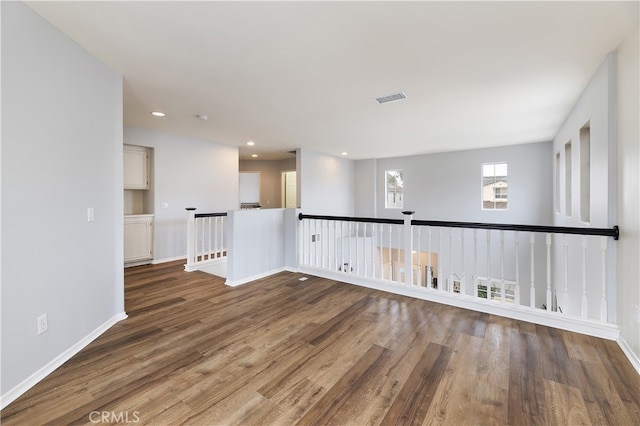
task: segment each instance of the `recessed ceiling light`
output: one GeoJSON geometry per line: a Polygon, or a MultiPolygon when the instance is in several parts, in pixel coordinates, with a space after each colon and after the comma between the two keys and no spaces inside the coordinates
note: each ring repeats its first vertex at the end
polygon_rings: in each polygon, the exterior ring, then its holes
{"type": "Polygon", "coordinates": [[[346,152],[342,152],[341,154],[342,156],[346,156],[349,154],[346,152]]]}
{"type": "Polygon", "coordinates": [[[258,154],[252,154],[251,157],[253,158],[257,158],[258,156],[258,154]]]}
{"type": "Polygon", "coordinates": [[[249,146],[253,146],[256,144],[252,141],[248,141],[246,144],[249,146]]]}
{"type": "Polygon", "coordinates": [[[166,114],[162,112],[156,111],[151,112],[152,115],[158,117],[164,117],[166,114]]]}

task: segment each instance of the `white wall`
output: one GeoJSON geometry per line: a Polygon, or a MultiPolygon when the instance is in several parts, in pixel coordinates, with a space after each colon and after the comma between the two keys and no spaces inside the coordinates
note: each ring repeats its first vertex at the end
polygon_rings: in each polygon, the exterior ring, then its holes
{"type": "Polygon", "coordinates": [[[376,177],[378,160],[373,159],[355,161],[354,168],[354,189],[354,202],[355,216],[362,217],[377,217],[377,206],[376,177]]]}
{"type": "MultiPolygon", "coordinates": [[[[558,170],[554,167],[554,182],[558,181],[558,185],[554,185],[554,194],[559,191],[554,198],[560,202],[554,208],[553,224],[557,226],[609,228],[617,224],[616,209],[616,134],[615,100],[616,94],[616,55],[614,51],[606,57],[579,98],[554,139],[552,158],[560,154],[560,166],[558,170]],[[590,123],[590,219],[589,223],[581,221],[580,211],[581,207],[580,130],[586,123],[590,123]],[[566,159],[565,145],[571,141],[571,160],[566,159]],[[566,164],[568,160],[571,165],[571,183],[567,182],[566,164]],[[567,201],[567,183],[571,192],[570,206],[567,201]]],[[[608,243],[608,264],[607,317],[610,322],[616,322],[616,278],[614,261],[617,243],[610,237],[608,243]]],[[[564,291],[565,284],[563,267],[564,257],[561,237],[557,236],[553,240],[554,262],[553,286],[558,289],[558,293],[564,291]]],[[[602,288],[598,285],[587,286],[588,309],[589,317],[600,318],[600,310],[602,288]]],[[[578,274],[581,270],[581,257],[576,256],[569,263],[569,272],[575,272],[574,278],[569,278],[569,294],[582,294],[581,281],[578,274]]],[[[574,298],[564,301],[559,297],[559,302],[565,312],[580,314],[580,298],[574,298]]],[[[593,267],[601,263],[600,250],[595,250],[588,260],[588,275],[602,274],[601,270],[594,271],[593,267]]],[[[568,238],[569,252],[580,253],[580,238],[568,238]]]]}
{"type": "Polygon", "coordinates": [[[354,162],[349,160],[319,153],[304,149],[300,149],[297,158],[299,165],[298,169],[299,189],[300,193],[299,204],[304,214],[346,216],[354,215],[354,162]]]}
{"type": "Polygon", "coordinates": [[[73,354],[89,335],[97,333],[124,316],[123,268],[122,117],[122,78],[21,3],[1,1],[2,21],[2,157],[1,174],[2,196],[2,231],[1,384],[2,404],[5,405],[73,354]],[[48,313],[48,331],[37,336],[36,317],[48,313]],[[95,208],[95,221],[87,222],[88,207],[95,208]]]}
{"type": "Polygon", "coordinates": [[[618,222],[621,232],[617,253],[618,323],[621,330],[621,335],[629,349],[634,354],[629,357],[635,359],[635,367],[640,371],[640,327],[636,319],[636,313],[640,303],[640,288],[638,284],[640,273],[640,180],[639,176],[640,162],[639,146],[640,140],[640,102],[639,98],[640,54],[640,33],[638,27],[618,49],[617,102],[618,122],[617,126],[618,214],[618,222]]]}
{"type": "Polygon", "coordinates": [[[154,257],[156,261],[186,256],[186,207],[197,207],[196,213],[223,212],[239,208],[238,148],[201,140],[133,127],[124,126],[124,140],[126,144],[153,147],[153,185],[155,222],[154,243],[154,257]],[[168,203],[168,208],[161,209],[162,202],[168,203]]]}
{"type": "Polygon", "coordinates": [[[357,216],[367,216],[376,209],[379,217],[402,219],[401,210],[416,211],[415,218],[421,220],[465,221],[479,222],[516,223],[538,225],[550,225],[552,218],[551,179],[552,175],[551,144],[547,142],[433,154],[372,160],[356,161],[356,176],[355,211],[357,216]],[[509,162],[509,210],[482,211],[481,206],[481,163],[504,161],[509,162]],[[404,205],[403,209],[385,209],[385,170],[402,168],[404,179],[404,205]],[[366,188],[374,188],[371,179],[375,179],[375,197],[366,188]]]}

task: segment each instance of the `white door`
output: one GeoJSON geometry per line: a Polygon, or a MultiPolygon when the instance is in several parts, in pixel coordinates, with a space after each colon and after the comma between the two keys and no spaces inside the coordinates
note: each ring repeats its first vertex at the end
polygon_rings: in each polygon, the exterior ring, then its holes
{"type": "Polygon", "coordinates": [[[297,208],[297,188],[296,184],[297,178],[296,171],[282,171],[283,193],[283,208],[297,208]]]}

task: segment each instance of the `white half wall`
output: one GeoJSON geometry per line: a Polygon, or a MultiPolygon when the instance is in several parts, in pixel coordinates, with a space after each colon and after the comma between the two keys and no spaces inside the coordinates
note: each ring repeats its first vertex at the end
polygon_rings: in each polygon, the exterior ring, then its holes
{"type": "Polygon", "coordinates": [[[1,171],[2,201],[1,378],[0,391],[3,407],[47,374],[112,323],[125,317],[123,276],[122,77],[95,58],[20,2],[1,2],[2,108],[2,157],[1,171]],[[43,314],[48,315],[48,331],[37,335],[36,319],[43,314]],[[88,221],[88,208],[95,212],[95,221],[88,221]]]}
{"type": "Polygon", "coordinates": [[[232,286],[242,284],[284,270],[285,266],[285,238],[292,238],[285,224],[285,211],[296,211],[292,209],[257,209],[255,210],[243,210],[229,211],[227,218],[228,233],[227,246],[227,284],[232,286]]]}
{"type": "Polygon", "coordinates": [[[140,128],[124,126],[124,140],[126,144],[142,146],[154,148],[153,155],[153,192],[155,220],[154,245],[154,259],[160,260],[186,256],[186,207],[197,207],[196,213],[223,212],[239,208],[239,194],[238,151],[237,147],[155,131],[140,128]],[[168,208],[162,208],[162,203],[168,203],[168,208]]]}

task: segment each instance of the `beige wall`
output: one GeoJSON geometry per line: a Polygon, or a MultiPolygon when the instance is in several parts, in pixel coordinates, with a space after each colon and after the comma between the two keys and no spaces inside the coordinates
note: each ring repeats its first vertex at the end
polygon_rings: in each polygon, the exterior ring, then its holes
{"type": "Polygon", "coordinates": [[[296,170],[296,158],[283,160],[239,160],[239,172],[260,172],[260,203],[262,208],[282,208],[282,192],[281,173],[284,171],[296,170]]]}

